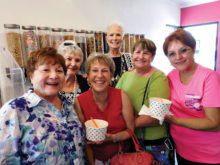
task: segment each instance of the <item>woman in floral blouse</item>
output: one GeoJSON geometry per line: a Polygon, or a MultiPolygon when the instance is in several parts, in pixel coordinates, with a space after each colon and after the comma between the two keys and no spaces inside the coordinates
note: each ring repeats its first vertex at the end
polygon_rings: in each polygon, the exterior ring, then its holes
{"type": "Polygon", "coordinates": [[[84,140],[85,135],[76,113],[72,104],[68,102],[65,98],[59,96],[58,93],[62,88],[65,79],[66,69],[64,58],[56,52],[55,48],[43,48],[32,53],[28,60],[27,67],[27,73],[33,85],[33,89],[30,90],[22,96],[14,99],[5,104],[0,111],[0,164],[15,165],[23,164],[52,165],[63,165],[84,164],[83,156],[84,140]]]}

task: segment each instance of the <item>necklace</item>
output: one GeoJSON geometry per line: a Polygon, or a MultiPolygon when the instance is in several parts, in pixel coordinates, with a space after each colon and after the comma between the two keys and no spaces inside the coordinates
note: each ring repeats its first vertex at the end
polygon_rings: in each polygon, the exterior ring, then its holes
{"type": "Polygon", "coordinates": [[[73,94],[74,92],[73,97],[73,103],[75,99],[77,94],[76,88],[76,84],[77,78],[75,74],[74,86],[73,89],[73,94]]]}

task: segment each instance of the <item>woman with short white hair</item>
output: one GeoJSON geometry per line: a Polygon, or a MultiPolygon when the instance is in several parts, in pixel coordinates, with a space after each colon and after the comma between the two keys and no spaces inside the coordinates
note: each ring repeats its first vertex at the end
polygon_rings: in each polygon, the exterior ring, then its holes
{"type": "Polygon", "coordinates": [[[107,54],[111,56],[115,64],[116,69],[112,79],[112,84],[110,85],[114,87],[119,79],[122,75],[123,73],[127,71],[133,67],[132,59],[131,58],[131,54],[128,53],[124,54],[121,53],[120,50],[123,39],[123,29],[121,24],[119,23],[114,22],[114,23],[109,24],[107,28],[107,35],[106,40],[108,44],[109,48],[109,52],[107,54]]]}

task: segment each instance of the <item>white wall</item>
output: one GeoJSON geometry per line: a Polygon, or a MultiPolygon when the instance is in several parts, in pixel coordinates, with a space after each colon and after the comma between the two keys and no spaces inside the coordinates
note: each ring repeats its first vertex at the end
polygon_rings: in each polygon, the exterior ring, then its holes
{"type": "Polygon", "coordinates": [[[180,8],[169,0],[0,0],[0,32],[3,28],[3,24],[12,23],[23,25],[31,25],[42,26],[57,27],[79,29],[94,30],[99,31],[97,30],[105,31],[107,25],[111,22],[116,20],[122,23],[124,27],[124,32],[133,33],[143,33],[148,38],[154,41],[158,48],[157,54],[153,64],[166,73],[171,69],[169,64],[162,50],[162,46],[164,39],[167,34],[166,24],[179,25],[180,19],[180,8]]]}

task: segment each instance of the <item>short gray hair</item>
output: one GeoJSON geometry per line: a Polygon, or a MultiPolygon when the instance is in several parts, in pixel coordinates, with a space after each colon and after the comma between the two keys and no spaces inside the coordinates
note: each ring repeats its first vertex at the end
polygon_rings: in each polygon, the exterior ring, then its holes
{"type": "Polygon", "coordinates": [[[83,53],[81,49],[76,43],[76,42],[71,40],[67,40],[63,42],[59,45],[58,49],[58,53],[64,56],[65,53],[73,54],[72,53],[76,55],[79,55],[81,59],[81,62],[83,62],[83,53]]]}
{"type": "Polygon", "coordinates": [[[91,68],[91,64],[92,64],[97,60],[99,62],[103,62],[107,65],[108,65],[110,70],[111,76],[112,77],[113,77],[115,70],[115,64],[111,57],[110,56],[110,55],[98,53],[94,53],[96,54],[92,54],[87,58],[85,66],[86,72],[88,76],[89,73],[91,68]]]}
{"type": "Polygon", "coordinates": [[[122,34],[123,36],[123,32],[124,30],[122,24],[118,22],[114,21],[115,22],[110,22],[112,23],[108,24],[107,29],[107,35],[109,31],[109,30],[112,26],[116,26],[120,27],[121,31],[122,29],[122,34]]]}

